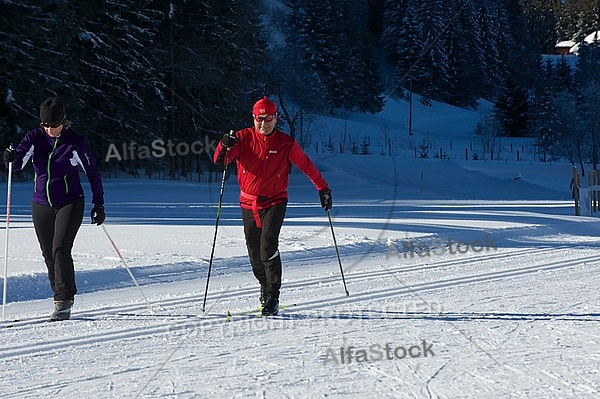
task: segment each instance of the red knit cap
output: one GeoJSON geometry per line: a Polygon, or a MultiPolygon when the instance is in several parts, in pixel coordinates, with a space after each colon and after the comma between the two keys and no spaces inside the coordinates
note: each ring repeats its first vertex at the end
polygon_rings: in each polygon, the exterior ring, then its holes
{"type": "Polygon", "coordinates": [[[256,102],[253,107],[252,112],[255,115],[261,115],[266,114],[271,115],[277,113],[277,108],[275,104],[265,96],[256,102]]]}

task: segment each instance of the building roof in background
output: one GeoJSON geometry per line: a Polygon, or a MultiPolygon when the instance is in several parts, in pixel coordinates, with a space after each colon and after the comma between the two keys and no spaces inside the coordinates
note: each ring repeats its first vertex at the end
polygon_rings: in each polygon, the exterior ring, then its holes
{"type": "MultiPolygon", "coordinates": [[[[572,40],[567,40],[565,41],[561,41],[556,44],[555,48],[560,52],[566,54],[577,54],[579,49],[580,44],[572,40]],[[563,49],[563,51],[560,50],[563,49]],[[565,50],[568,49],[568,51],[565,50]]],[[[588,43],[592,43],[600,40],[600,29],[587,35],[583,40],[583,42],[588,43]]]]}

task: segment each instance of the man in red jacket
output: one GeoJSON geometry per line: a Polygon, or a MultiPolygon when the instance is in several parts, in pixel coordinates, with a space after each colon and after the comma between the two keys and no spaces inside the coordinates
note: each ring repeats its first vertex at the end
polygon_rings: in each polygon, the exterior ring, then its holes
{"type": "Polygon", "coordinates": [[[233,135],[225,135],[217,146],[213,161],[218,165],[236,160],[238,181],[240,189],[240,200],[247,250],[254,274],[261,286],[260,299],[263,315],[274,315],[278,313],[282,271],[281,260],[278,248],[280,230],[283,223],[288,197],[287,191],[289,171],[292,164],[299,168],[310,180],[319,192],[322,207],[329,211],[332,205],[331,191],[326,182],[310,159],[294,139],[276,128],[278,116],[276,105],[265,96],[254,104],[252,112],[255,126],[240,130],[233,135]]]}

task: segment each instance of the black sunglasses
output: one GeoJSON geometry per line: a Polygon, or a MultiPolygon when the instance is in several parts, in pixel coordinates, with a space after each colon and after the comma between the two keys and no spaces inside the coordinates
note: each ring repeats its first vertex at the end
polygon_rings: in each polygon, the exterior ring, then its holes
{"type": "Polygon", "coordinates": [[[41,122],[40,125],[41,126],[45,128],[56,128],[63,124],[64,123],[64,119],[57,123],[41,122]]]}

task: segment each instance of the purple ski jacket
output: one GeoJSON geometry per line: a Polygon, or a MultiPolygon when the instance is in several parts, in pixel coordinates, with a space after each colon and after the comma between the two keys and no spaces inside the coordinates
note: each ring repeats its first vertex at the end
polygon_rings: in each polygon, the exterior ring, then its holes
{"type": "Polygon", "coordinates": [[[55,138],[51,137],[40,127],[28,131],[16,149],[16,159],[12,166],[17,170],[23,169],[31,158],[35,174],[34,191],[32,201],[39,204],[58,208],[66,204],[84,199],[84,191],[80,180],[78,167],[81,166],[89,181],[93,197],[92,204],[99,205],[104,205],[104,195],[101,175],[95,160],[85,139],[68,126],[64,126],[59,136],[55,138]]]}

